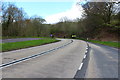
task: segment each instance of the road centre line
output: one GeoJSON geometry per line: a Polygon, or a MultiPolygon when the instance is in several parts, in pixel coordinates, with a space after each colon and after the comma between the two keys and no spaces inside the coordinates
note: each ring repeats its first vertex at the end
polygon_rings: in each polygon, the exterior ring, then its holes
{"type": "Polygon", "coordinates": [[[74,41],[72,40],[68,43],[63,45],[49,50],[45,51],[42,52],[31,56],[26,57],[13,61],[12,61],[8,63],[2,64],[0,65],[0,69],[11,66],[15,64],[17,64],[21,62],[26,61],[30,59],[35,58],[40,56],[51,52],[57,50],[66,46],[72,43],[74,41]]]}
{"type": "Polygon", "coordinates": [[[84,57],[81,64],[80,65],[78,69],[79,70],[81,70],[82,66],[83,66],[84,60],[86,57],[87,56],[86,52],[87,54],[89,47],[87,42],[87,46],[84,57]]]}
{"type": "Polygon", "coordinates": [[[85,49],[88,50],[88,47],[85,49]]]}
{"type": "Polygon", "coordinates": [[[78,70],[82,70],[81,69],[83,65],[83,63],[81,63],[78,69],[78,70]]]}
{"type": "Polygon", "coordinates": [[[84,60],[86,57],[86,55],[84,55],[84,60]]]}

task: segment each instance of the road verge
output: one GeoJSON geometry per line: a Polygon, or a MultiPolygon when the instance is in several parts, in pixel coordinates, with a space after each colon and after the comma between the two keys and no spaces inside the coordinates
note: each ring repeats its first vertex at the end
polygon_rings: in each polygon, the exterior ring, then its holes
{"type": "Polygon", "coordinates": [[[6,43],[2,43],[2,52],[10,51],[20,49],[32,47],[37,46],[43,45],[51,43],[61,41],[59,40],[58,40],[50,38],[44,38],[46,39],[36,40],[26,41],[18,42],[6,43]]]}

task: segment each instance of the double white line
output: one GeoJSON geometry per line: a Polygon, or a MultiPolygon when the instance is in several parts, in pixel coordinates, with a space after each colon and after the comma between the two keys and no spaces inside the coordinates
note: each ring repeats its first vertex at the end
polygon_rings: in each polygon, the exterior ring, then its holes
{"type": "Polygon", "coordinates": [[[26,61],[30,59],[35,58],[42,55],[47,54],[54,51],[64,47],[72,43],[73,41],[72,39],[70,42],[59,47],[58,47],[45,51],[42,52],[34,55],[22,58],[11,62],[0,65],[0,69],[11,66],[12,65],[17,64],[21,62],[26,61]]]}

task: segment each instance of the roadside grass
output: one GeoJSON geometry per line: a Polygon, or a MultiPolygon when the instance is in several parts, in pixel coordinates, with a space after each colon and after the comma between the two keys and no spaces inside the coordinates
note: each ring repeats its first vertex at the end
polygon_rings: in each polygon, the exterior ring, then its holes
{"type": "Polygon", "coordinates": [[[94,43],[96,43],[109,46],[117,48],[120,48],[120,42],[116,42],[106,41],[101,41],[93,40],[89,40],[81,39],[83,40],[94,43]]]}
{"type": "Polygon", "coordinates": [[[50,43],[56,42],[60,41],[55,39],[50,38],[46,38],[44,39],[36,40],[26,41],[18,42],[6,43],[2,43],[2,52],[14,50],[25,48],[37,46],[50,43]]]}

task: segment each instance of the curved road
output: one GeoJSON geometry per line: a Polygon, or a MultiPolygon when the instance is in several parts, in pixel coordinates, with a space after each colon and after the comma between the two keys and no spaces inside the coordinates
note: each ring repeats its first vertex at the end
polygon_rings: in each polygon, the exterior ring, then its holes
{"type": "MultiPolygon", "coordinates": [[[[88,47],[86,42],[79,40],[72,40],[74,41],[70,44],[62,48],[56,50],[47,54],[19,63],[2,69],[2,77],[5,78],[118,78],[118,49],[101,45],[89,43],[89,47],[87,50],[87,46],[88,47]]],[[[50,44],[40,46],[29,48],[13,51],[3,53],[3,64],[15,60],[25,57],[42,52],[54,48],[61,46],[71,41],[70,39],[62,39],[62,41],[50,44]]]]}
{"type": "Polygon", "coordinates": [[[86,77],[89,78],[118,78],[118,49],[102,45],[98,44],[89,43],[90,47],[90,57],[89,62],[88,66],[89,65],[87,70],[86,77]]]}
{"type": "MultiPolygon", "coordinates": [[[[86,42],[78,40],[74,40],[73,43],[72,43],[65,47],[52,52],[41,56],[24,62],[5,68],[2,69],[3,74],[3,78],[73,78],[76,73],[83,58],[84,54],[86,50],[85,46],[86,47],[87,47],[86,42]],[[12,75],[11,73],[12,71],[12,75]]],[[[67,39],[69,40],[63,40],[60,42],[50,44],[26,49],[15,51],[14,51],[3,53],[3,62],[5,63],[11,61],[13,60],[11,59],[17,59],[30,55],[35,54],[40,52],[45,51],[49,49],[57,47],[69,42],[72,40],[67,39]]]]}

